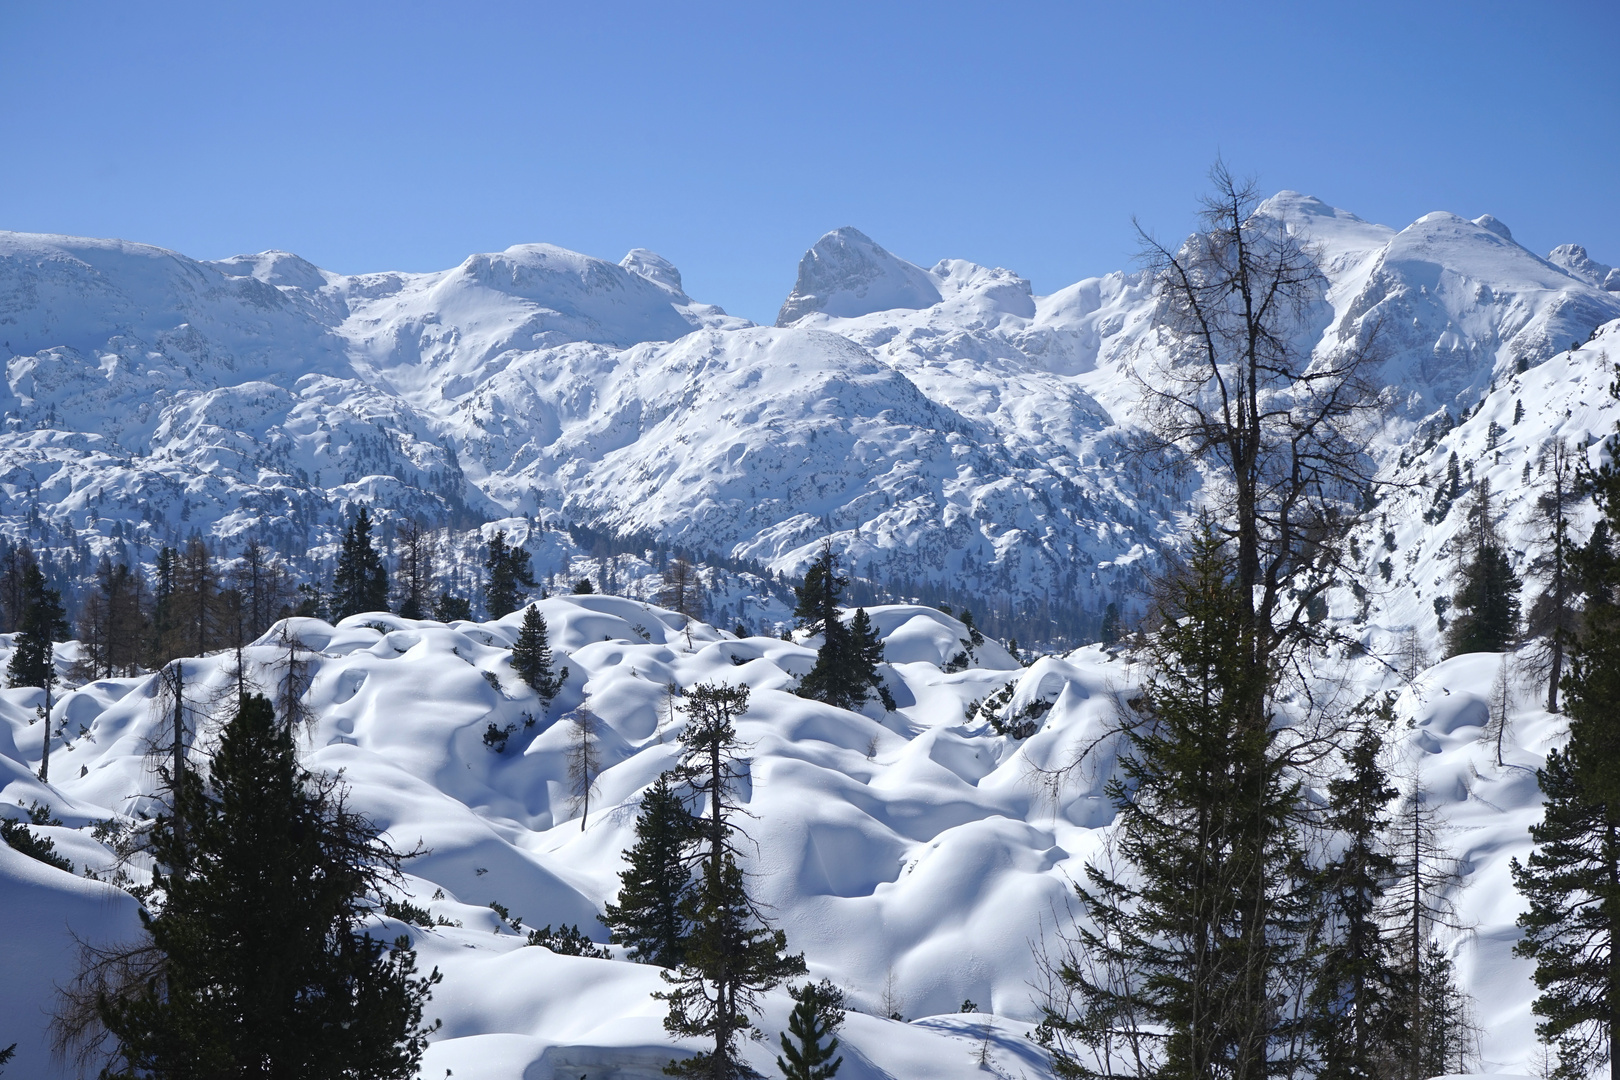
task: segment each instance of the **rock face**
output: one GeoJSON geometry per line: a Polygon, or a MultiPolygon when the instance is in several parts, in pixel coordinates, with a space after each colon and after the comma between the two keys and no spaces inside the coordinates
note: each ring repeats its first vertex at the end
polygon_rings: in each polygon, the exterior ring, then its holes
{"type": "MultiPolygon", "coordinates": [[[[1110,273],[1040,297],[1013,271],[946,259],[926,269],[893,255],[854,228],[828,232],[805,255],[775,328],[761,328],[687,296],[677,267],[641,248],[616,264],[544,244],[519,245],[438,273],[337,275],[277,250],[207,263],[136,243],[0,233],[0,413],[0,530],[86,564],[98,555],[150,561],[155,547],[201,531],[233,551],[252,533],[288,553],[319,558],[353,502],[462,527],[512,516],[655,534],[687,547],[795,574],[829,535],[858,572],[912,596],[944,589],[1008,611],[1059,607],[1076,614],[1071,631],[1133,592],[1198,492],[1198,477],[1146,472],[1115,448],[1135,422],[1140,387],[1130,372],[1155,350],[1153,283],[1142,274],[1110,273]]],[[[1321,269],[1319,300],[1300,325],[1301,345],[1322,355],[1372,337],[1380,346],[1390,421],[1374,440],[1380,461],[1399,459],[1411,441],[1461,418],[1491,389],[1620,317],[1614,272],[1571,245],[1543,260],[1519,246],[1501,221],[1434,213],[1397,232],[1295,192],[1280,192],[1257,212],[1310,242],[1321,269]]]]}
{"type": "Polygon", "coordinates": [[[928,308],[942,299],[936,284],[927,271],[892,255],[858,230],[847,226],[824,235],[800,261],[796,285],[782,306],[775,325],[786,328],[812,312],[846,319],[885,310],[928,308]]]}

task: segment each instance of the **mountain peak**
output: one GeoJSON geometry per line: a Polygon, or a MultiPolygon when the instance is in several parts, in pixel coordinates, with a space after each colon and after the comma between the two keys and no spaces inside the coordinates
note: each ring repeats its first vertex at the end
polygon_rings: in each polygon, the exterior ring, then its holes
{"type": "Polygon", "coordinates": [[[619,263],[621,267],[673,293],[682,301],[687,300],[680,272],[674,264],[662,256],[648,249],[638,247],[630,250],[619,263]]]}
{"type": "Polygon", "coordinates": [[[814,312],[849,318],[884,310],[929,308],[942,300],[937,284],[929,272],[890,253],[853,226],[827,232],[800,260],[796,284],[780,310],[776,325],[783,328],[814,312]]]}

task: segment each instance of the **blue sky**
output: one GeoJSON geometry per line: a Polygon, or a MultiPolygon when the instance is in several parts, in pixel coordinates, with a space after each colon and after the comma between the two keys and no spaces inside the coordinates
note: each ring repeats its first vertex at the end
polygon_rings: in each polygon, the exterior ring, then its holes
{"type": "Polygon", "coordinates": [[[1498,216],[1533,251],[1579,241],[1601,262],[1620,264],[1620,3],[1474,3],[837,3],[88,4],[70,3],[0,3],[0,228],[125,237],[207,258],[280,247],[340,272],[438,269],[517,242],[546,241],[616,260],[632,245],[653,248],[680,266],[690,294],[760,321],[772,321],[802,253],[822,232],[848,223],[915,263],[955,256],[1015,269],[1043,292],[1132,262],[1132,215],[1165,237],[1186,232],[1210,162],[1219,154],[1266,189],[1299,188],[1369,219],[1401,227],[1431,209],[1498,216]]]}

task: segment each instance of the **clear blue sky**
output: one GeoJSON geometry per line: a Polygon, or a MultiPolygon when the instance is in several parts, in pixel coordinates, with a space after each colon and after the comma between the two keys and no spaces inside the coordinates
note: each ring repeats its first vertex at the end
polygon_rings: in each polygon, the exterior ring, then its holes
{"type": "Polygon", "coordinates": [[[1491,3],[919,3],[378,3],[0,3],[0,228],[132,238],[204,258],[282,247],[338,272],[438,269],[517,242],[546,241],[615,260],[633,245],[652,248],[678,264],[693,295],[767,323],[793,282],[798,257],[823,231],[851,223],[900,255],[925,265],[947,255],[1015,269],[1041,292],[1131,263],[1133,214],[1163,236],[1183,234],[1216,153],[1269,189],[1299,188],[1369,219],[1401,227],[1431,209],[1498,216],[1534,251],[1579,241],[1600,261],[1620,265],[1620,2],[1491,3]]]}

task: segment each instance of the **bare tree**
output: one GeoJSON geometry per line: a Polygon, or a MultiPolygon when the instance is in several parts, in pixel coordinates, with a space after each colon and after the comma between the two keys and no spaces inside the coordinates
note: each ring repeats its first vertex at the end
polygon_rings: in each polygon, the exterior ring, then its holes
{"type": "Polygon", "coordinates": [[[665,607],[685,616],[690,620],[702,618],[705,600],[705,588],[697,568],[683,556],[676,556],[670,560],[663,572],[663,584],[659,594],[659,603],[665,607]]]}
{"type": "Polygon", "coordinates": [[[257,638],[270,628],[275,621],[290,614],[296,590],[291,576],[267,547],[255,540],[250,540],[243,550],[240,561],[231,573],[231,585],[240,597],[240,636],[248,640],[257,638]]]}
{"type": "Polygon", "coordinates": [[[1538,538],[1546,538],[1548,545],[1529,565],[1529,572],[1544,583],[1543,591],[1530,603],[1527,632],[1539,638],[1538,645],[1525,660],[1535,677],[1545,678],[1547,686],[1546,706],[1549,712],[1557,712],[1566,641],[1576,628],[1576,590],[1570,565],[1571,547],[1568,513],[1581,498],[1577,475],[1577,456],[1568,444],[1559,439],[1543,450],[1537,466],[1542,485],[1532,507],[1532,523],[1538,538]]]}
{"type": "Polygon", "coordinates": [[[587,703],[583,703],[569,715],[571,727],[567,766],[571,797],[575,808],[580,811],[581,831],[586,829],[590,799],[600,773],[599,721],[590,710],[587,703]]]}
{"type": "Polygon", "coordinates": [[[1462,866],[1444,844],[1444,823],[1423,785],[1420,772],[1415,773],[1403,794],[1391,833],[1391,849],[1397,864],[1397,874],[1386,893],[1387,915],[1405,950],[1407,997],[1403,1018],[1411,1043],[1407,1060],[1407,1080],[1418,1080],[1433,1073],[1420,1072],[1426,1053],[1425,1038],[1432,1033],[1437,1011],[1447,1003],[1439,1001],[1432,981],[1424,978],[1427,956],[1437,948],[1436,937],[1445,932],[1457,933],[1466,929],[1450,897],[1462,878],[1462,866]]]}
{"type": "Polygon", "coordinates": [[[1482,728],[1480,740],[1487,743],[1494,743],[1496,763],[1500,769],[1504,764],[1503,753],[1504,742],[1511,729],[1509,712],[1512,704],[1512,692],[1508,656],[1503,654],[1498,673],[1493,685],[1487,722],[1482,728]]]}
{"type": "Polygon", "coordinates": [[[426,618],[431,610],[434,593],[435,563],[438,546],[433,532],[414,519],[407,519],[400,526],[396,534],[397,570],[396,579],[400,592],[398,611],[403,617],[415,619],[426,618]]]}
{"type": "Polygon", "coordinates": [[[1257,189],[1217,162],[1210,174],[1214,191],[1203,200],[1202,229],[1173,250],[1138,228],[1147,263],[1156,281],[1158,361],[1136,374],[1144,392],[1148,433],[1137,449],[1173,458],[1187,457],[1202,468],[1214,517],[1234,544],[1236,577],[1242,592],[1255,598],[1245,626],[1251,666],[1270,672],[1295,645],[1321,638],[1312,625],[1313,606],[1348,566],[1342,542],[1374,484],[1374,465],[1364,451],[1363,426],[1380,407],[1369,374],[1378,357],[1376,323],[1347,331],[1332,349],[1311,351],[1319,332],[1327,283],[1311,248],[1274,219],[1257,214],[1257,189]]]}

